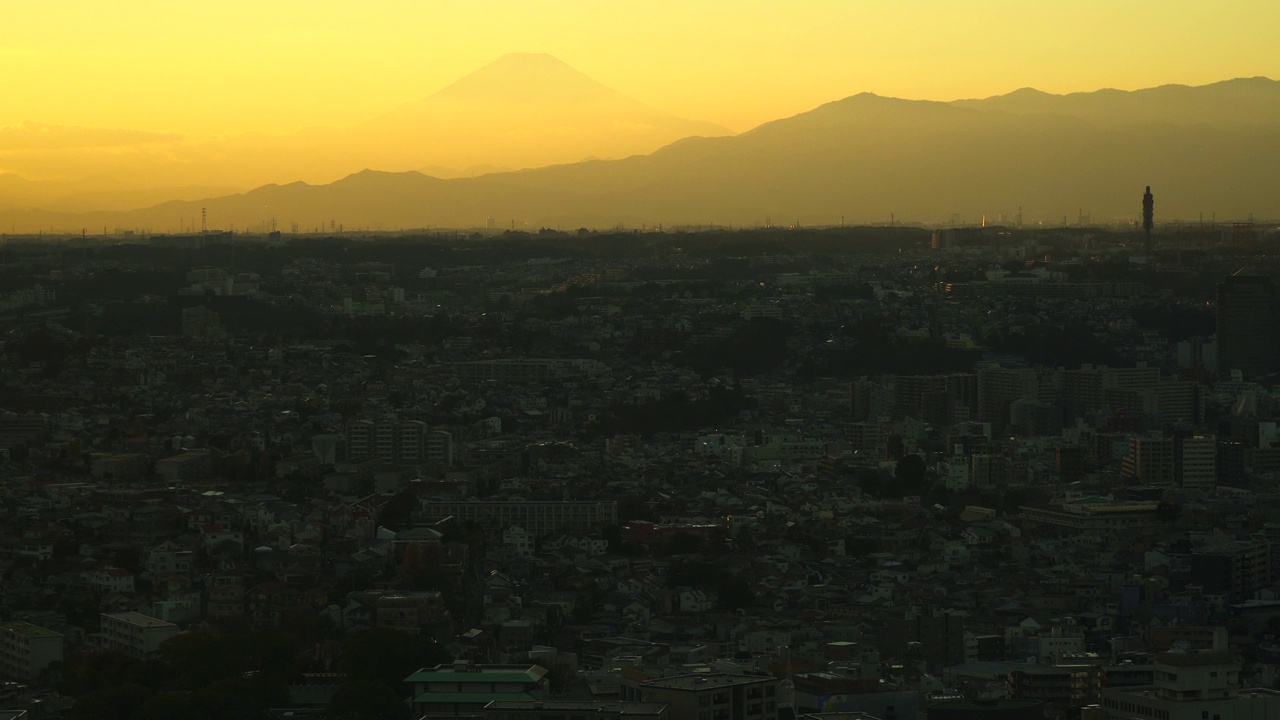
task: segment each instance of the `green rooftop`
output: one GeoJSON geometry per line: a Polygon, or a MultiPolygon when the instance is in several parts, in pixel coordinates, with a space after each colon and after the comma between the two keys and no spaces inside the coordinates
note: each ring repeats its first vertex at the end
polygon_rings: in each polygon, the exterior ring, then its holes
{"type": "Polygon", "coordinates": [[[38,637],[42,638],[63,637],[60,633],[23,621],[0,623],[0,629],[29,637],[38,637]]]}
{"type": "Polygon", "coordinates": [[[1103,496],[1089,496],[1087,497],[1083,497],[1070,502],[1070,504],[1081,505],[1103,504],[1115,502],[1114,500],[1103,496]]]}

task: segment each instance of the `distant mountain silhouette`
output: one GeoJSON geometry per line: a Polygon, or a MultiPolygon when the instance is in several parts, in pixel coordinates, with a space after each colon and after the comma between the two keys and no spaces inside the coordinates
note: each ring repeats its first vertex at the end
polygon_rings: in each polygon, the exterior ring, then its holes
{"type": "Polygon", "coordinates": [[[172,200],[192,200],[223,196],[235,192],[236,188],[220,186],[130,187],[112,178],[91,177],[75,181],[32,181],[11,173],[0,173],[0,211],[38,208],[66,213],[77,213],[108,210],[121,207],[145,207],[172,200]]]}
{"type": "MultiPolygon", "coordinates": [[[[1022,208],[1026,222],[1042,219],[1055,224],[1083,209],[1096,222],[1136,218],[1144,185],[1154,187],[1157,223],[1215,213],[1221,219],[1277,215],[1275,191],[1280,185],[1280,121],[1268,120],[1263,110],[1280,90],[1272,81],[1250,80],[1168,91],[1159,88],[1125,95],[1121,111],[1045,112],[1040,107],[1061,101],[1024,91],[994,99],[949,103],[901,100],[862,93],[733,137],[685,138],[648,155],[446,180],[415,173],[361,172],[324,186],[298,184],[263,187],[249,193],[206,201],[213,226],[255,227],[272,217],[308,228],[334,220],[347,228],[476,227],[492,216],[500,226],[551,227],[676,224],[720,224],[884,222],[893,214],[900,219],[947,222],[955,215],[966,221],[1010,219],[1022,208]],[[1173,98],[1181,104],[1216,103],[1214,114],[1163,117],[1173,98]],[[1143,97],[1166,110],[1159,112],[1143,104],[1143,97]],[[1236,118],[1251,114],[1256,121],[1242,124],[1236,118]]],[[[92,227],[177,228],[179,219],[199,214],[194,203],[171,203],[153,208],[110,216],[0,215],[0,225],[32,222],[34,227],[92,227]]],[[[1100,98],[1067,100],[1085,107],[1109,107],[1110,92],[1100,98]]]]}
{"type": "MultiPolygon", "coordinates": [[[[93,186],[104,191],[145,178],[147,186],[180,188],[197,186],[246,187],[297,180],[328,182],[364,168],[401,171],[427,169],[444,177],[469,177],[487,172],[651,152],[671,142],[692,135],[727,135],[730,131],[713,124],[679,118],[647,106],[606,87],[549,55],[508,54],[432,95],[352,128],[307,128],[284,134],[249,133],[225,137],[191,138],[170,134],[27,123],[0,129],[0,167],[27,178],[62,178],[76,184],[86,175],[110,181],[93,186]]],[[[87,208],[41,203],[40,207],[67,210],[87,208]]],[[[0,208],[25,206],[20,203],[0,198],[0,208]]],[[[140,207],[121,196],[118,208],[140,207]]],[[[180,191],[169,197],[189,197],[180,191]]]]}
{"type": "Polygon", "coordinates": [[[1060,95],[1049,94],[1028,87],[1003,95],[977,100],[962,100],[951,103],[959,107],[1027,114],[1035,113],[1069,115],[1083,120],[1111,123],[1150,123],[1230,125],[1253,125],[1280,122],[1280,82],[1263,77],[1233,79],[1203,86],[1169,85],[1131,91],[1109,89],[1060,95]]]}
{"type": "Polygon", "coordinates": [[[714,124],[680,118],[645,105],[603,85],[552,56],[544,54],[507,54],[432,95],[350,130],[348,141],[363,149],[369,167],[391,170],[415,169],[427,165],[457,168],[480,166],[525,168],[580,161],[591,157],[618,158],[651,152],[669,143],[690,136],[723,136],[731,131],[714,124]]]}

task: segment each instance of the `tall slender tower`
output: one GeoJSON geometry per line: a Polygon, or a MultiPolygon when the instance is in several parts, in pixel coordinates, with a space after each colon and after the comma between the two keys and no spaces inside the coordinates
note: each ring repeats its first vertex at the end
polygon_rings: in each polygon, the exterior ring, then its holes
{"type": "Polygon", "coordinates": [[[1143,226],[1145,238],[1145,245],[1148,252],[1152,250],[1151,232],[1154,224],[1153,219],[1154,205],[1154,201],[1150,186],[1146,186],[1145,192],[1143,196],[1142,205],[1143,226]]]}

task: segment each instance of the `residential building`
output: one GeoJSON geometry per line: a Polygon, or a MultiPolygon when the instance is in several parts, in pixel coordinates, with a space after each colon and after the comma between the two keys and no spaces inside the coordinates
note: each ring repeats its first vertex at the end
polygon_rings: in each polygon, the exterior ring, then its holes
{"type": "Polygon", "coordinates": [[[426,425],[420,421],[405,420],[392,415],[374,420],[365,419],[355,420],[347,424],[346,433],[348,458],[356,460],[373,459],[398,463],[412,463],[421,461],[426,457],[425,446],[426,425]]]}
{"type": "Polygon", "coordinates": [[[1206,592],[1229,593],[1246,597],[1271,583],[1271,545],[1264,537],[1249,540],[1235,541],[1194,549],[1190,557],[1191,578],[1198,584],[1203,585],[1206,592]]]}
{"type": "Polygon", "coordinates": [[[1269,277],[1249,275],[1232,275],[1218,284],[1216,302],[1217,322],[1218,370],[1225,375],[1237,369],[1246,379],[1275,372],[1280,368],[1280,339],[1277,335],[1278,319],[1276,286],[1269,277]]]}
{"type": "Polygon", "coordinates": [[[943,700],[929,705],[925,708],[926,720],[1042,720],[1046,717],[1043,703],[1030,699],[1003,698],[995,699],[968,699],[955,698],[943,700]]]}
{"type": "Polygon", "coordinates": [[[185,452],[157,461],[155,468],[156,474],[167,482],[173,483],[211,478],[213,471],[213,451],[206,449],[198,449],[185,452]]]}
{"type": "Polygon", "coordinates": [[[1184,438],[1175,438],[1177,469],[1177,485],[1184,490],[1200,493],[1212,492],[1216,485],[1217,475],[1217,438],[1206,436],[1195,436],[1184,438]]]}
{"type": "Polygon", "coordinates": [[[1013,402],[1024,399],[1031,400],[1038,399],[1039,379],[1035,371],[1028,368],[1009,368],[996,367],[979,370],[977,393],[978,417],[991,421],[993,426],[1002,430],[1010,425],[1012,418],[1011,407],[1013,402]]]}
{"type": "Polygon", "coordinates": [[[164,641],[178,633],[178,627],[171,623],[149,616],[134,612],[101,614],[101,640],[104,647],[118,651],[130,657],[140,660],[145,660],[155,655],[164,641]]]}
{"type": "Polygon", "coordinates": [[[64,660],[64,635],[24,621],[0,623],[0,671],[8,678],[26,682],[36,679],[51,663],[64,660]]]}
{"type": "Polygon", "coordinates": [[[778,720],[779,679],[773,677],[717,673],[694,673],[640,681],[626,676],[621,680],[620,693],[621,700],[666,704],[671,717],[695,720],[778,720]]]}
{"type": "Polygon", "coordinates": [[[1143,485],[1166,487],[1175,485],[1175,463],[1174,442],[1173,438],[1157,437],[1136,437],[1131,439],[1129,452],[1123,461],[1122,470],[1123,476],[1143,485]]]}
{"type": "Polygon", "coordinates": [[[661,703],[629,702],[553,701],[524,701],[496,700],[487,704],[483,709],[482,717],[486,720],[579,720],[589,717],[595,720],[668,720],[667,704],[661,703]]]}
{"type": "Polygon", "coordinates": [[[450,432],[443,430],[432,430],[427,432],[424,439],[425,445],[425,458],[428,462],[439,465],[450,466],[454,465],[455,449],[453,436],[450,432]]]}
{"type": "Polygon", "coordinates": [[[1280,716],[1280,692],[1262,689],[1242,689],[1240,685],[1241,660],[1234,654],[1214,651],[1165,652],[1156,658],[1153,685],[1102,691],[1103,705],[1111,720],[1206,720],[1266,720],[1280,716]]]}
{"type": "Polygon", "coordinates": [[[487,526],[500,527],[514,524],[535,535],[568,529],[590,529],[600,525],[609,525],[617,522],[617,501],[463,501],[449,502],[426,500],[422,504],[422,511],[429,517],[453,517],[461,522],[473,521],[487,526]]]}
{"type": "Polygon", "coordinates": [[[1025,505],[1020,508],[1023,518],[1031,522],[1105,534],[1160,525],[1161,521],[1157,512],[1158,502],[1119,501],[1108,498],[1089,497],[1053,505],[1025,505]]]}
{"type": "Polygon", "coordinates": [[[537,665],[481,665],[459,660],[453,664],[421,669],[404,679],[411,687],[411,701],[414,717],[475,717],[492,701],[543,702],[549,700],[549,682],[547,669],[537,665]]]}

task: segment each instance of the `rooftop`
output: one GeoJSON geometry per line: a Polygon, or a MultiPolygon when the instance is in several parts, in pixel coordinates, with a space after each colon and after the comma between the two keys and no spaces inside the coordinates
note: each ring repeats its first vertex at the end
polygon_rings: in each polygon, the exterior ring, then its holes
{"type": "Polygon", "coordinates": [[[934,708],[952,710],[987,710],[997,708],[1006,710],[1037,707],[1041,705],[1041,701],[1028,699],[1000,698],[987,700],[981,699],[956,699],[944,700],[929,706],[930,711],[934,708]]]}
{"type": "Polygon", "coordinates": [[[1240,659],[1236,654],[1229,652],[1207,651],[1200,651],[1196,652],[1168,652],[1157,655],[1156,663],[1177,667],[1192,667],[1214,665],[1240,664],[1240,659]]]}
{"type": "Polygon", "coordinates": [[[11,632],[29,637],[63,637],[60,633],[23,621],[16,621],[12,622],[0,623],[0,630],[11,632]]]}
{"type": "Polygon", "coordinates": [[[108,617],[126,623],[140,627],[177,627],[173,624],[150,616],[135,612],[124,612],[120,613],[103,613],[103,617],[108,617]]]}
{"type": "MultiPolygon", "coordinates": [[[[533,665],[440,665],[433,668],[422,668],[406,678],[404,682],[417,683],[447,682],[520,683],[539,682],[547,673],[547,669],[535,664],[533,665]]],[[[430,693],[435,696],[441,693],[430,693]]]]}
{"type": "Polygon", "coordinates": [[[722,687],[729,687],[742,684],[758,682],[774,682],[773,678],[764,676],[744,675],[725,673],[696,673],[655,679],[643,683],[647,687],[666,688],[684,690],[698,690],[722,687]]]}
{"type": "Polygon", "coordinates": [[[417,696],[412,700],[416,704],[446,705],[451,704],[486,704],[492,702],[497,697],[507,697],[514,698],[521,703],[532,703],[536,700],[534,696],[524,693],[476,692],[461,692],[457,693],[443,692],[432,692],[428,691],[417,696]]]}
{"type": "Polygon", "coordinates": [[[656,715],[666,707],[666,703],[630,702],[553,701],[545,702],[531,701],[494,700],[485,706],[485,710],[509,710],[536,709],[555,712],[594,712],[623,715],[656,715]]]}

